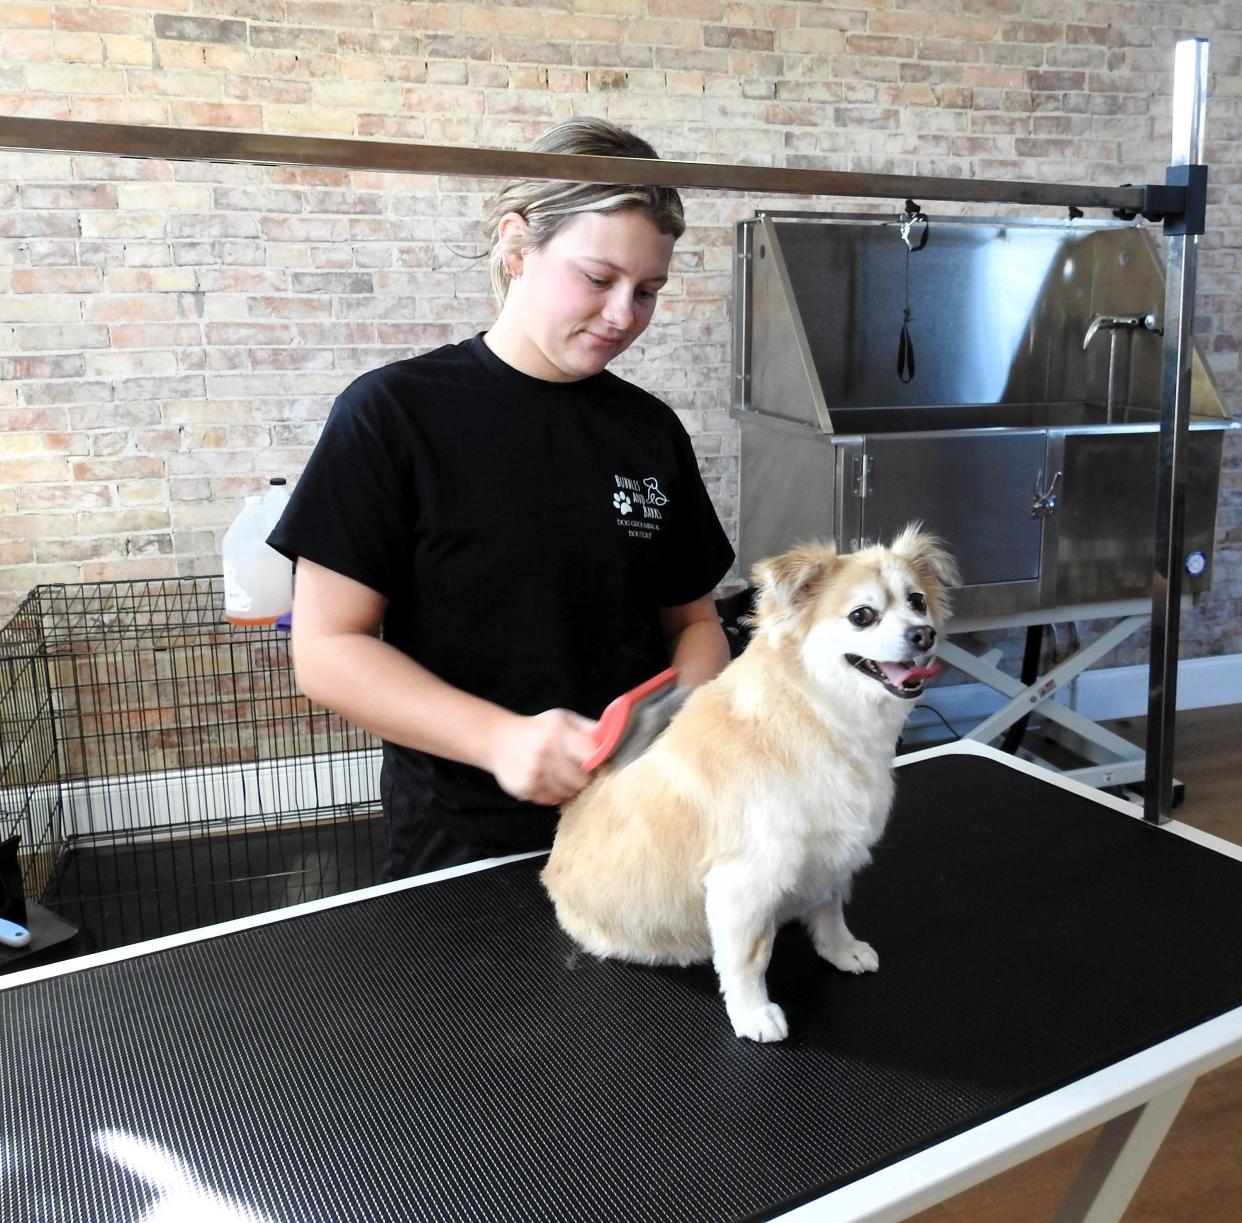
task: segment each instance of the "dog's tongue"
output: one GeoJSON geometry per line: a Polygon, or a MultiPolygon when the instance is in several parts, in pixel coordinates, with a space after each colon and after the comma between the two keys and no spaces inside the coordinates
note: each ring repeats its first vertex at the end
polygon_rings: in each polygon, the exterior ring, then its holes
{"type": "Polygon", "coordinates": [[[906,683],[920,681],[938,674],[940,669],[939,665],[933,662],[926,667],[908,667],[900,663],[876,661],[878,666],[890,683],[897,687],[901,686],[906,683]]]}

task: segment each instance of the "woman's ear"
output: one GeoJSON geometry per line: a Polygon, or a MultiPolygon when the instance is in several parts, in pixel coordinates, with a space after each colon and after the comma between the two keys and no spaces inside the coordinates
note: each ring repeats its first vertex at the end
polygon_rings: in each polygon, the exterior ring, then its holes
{"type": "Polygon", "coordinates": [[[517,212],[511,211],[503,215],[498,222],[496,231],[498,243],[504,253],[503,258],[506,272],[510,280],[520,278],[525,252],[529,247],[529,226],[526,218],[517,212]]]}

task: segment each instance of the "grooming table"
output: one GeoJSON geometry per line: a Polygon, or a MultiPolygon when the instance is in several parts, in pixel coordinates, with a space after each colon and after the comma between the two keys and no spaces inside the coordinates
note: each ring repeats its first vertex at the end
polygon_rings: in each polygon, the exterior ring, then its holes
{"type": "Polygon", "coordinates": [[[765,1047],[733,1038],[710,968],[639,968],[578,955],[556,925],[537,878],[540,856],[477,864],[0,979],[0,1200],[5,1223],[79,1223],[159,1217],[282,1223],[361,1221],[642,1220],[647,1223],[789,1218],[800,1222],[899,1219],[1094,1126],[1108,1122],[1061,1219],[1117,1219],[1195,1076],[1242,1052],[1242,850],[1175,824],[1155,828],[1125,803],[972,742],[901,758],[894,818],[848,909],[851,927],[880,951],[878,974],[850,977],[818,961],[799,927],[779,936],[768,983],[790,1017],[790,1040],[765,1047]]]}

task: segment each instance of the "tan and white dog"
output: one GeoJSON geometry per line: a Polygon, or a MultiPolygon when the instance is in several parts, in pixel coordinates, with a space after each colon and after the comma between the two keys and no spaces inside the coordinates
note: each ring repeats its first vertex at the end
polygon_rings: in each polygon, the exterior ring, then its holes
{"type": "Polygon", "coordinates": [[[891,544],[840,555],[825,545],[802,547],[760,563],[753,573],[758,591],[751,643],[718,677],[691,693],[662,735],[624,768],[602,767],[600,776],[565,807],[543,879],[565,932],[592,954],[646,963],[683,964],[713,959],[730,1022],[738,1036],[773,1042],[788,1034],[784,1012],[768,998],[765,979],[776,930],[791,919],[804,921],[820,955],[840,970],[859,974],[878,968],[877,952],[849,932],[842,914],[852,878],[870,859],[870,850],[883,832],[894,793],[891,764],[899,731],[928,677],[935,644],[948,614],[947,592],[958,580],[954,563],[938,541],[912,525],[891,544]]]}

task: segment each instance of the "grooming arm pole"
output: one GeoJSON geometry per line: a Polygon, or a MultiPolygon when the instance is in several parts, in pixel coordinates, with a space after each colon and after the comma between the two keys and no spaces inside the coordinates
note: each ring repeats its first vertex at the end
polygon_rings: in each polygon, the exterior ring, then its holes
{"type": "Polygon", "coordinates": [[[1186,469],[1191,371],[1191,351],[1198,234],[1203,232],[1202,197],[1195,208],[1189,185],[1199,179],[1200,193],[1205,187],[1206,170],[1203,164],[1204,118],[1206,104],[1208,45],[1202,38],[1179,41],[1175,58],[1172,160],[1166,180],[1187,185],[1185,216],[1164,220],[1168,242],[1155,543],[1147,738],[1147,772],[1144,796],[1144,818],[1162,824],[1170,819],[1173,801],[1173,763],[1182,576],[1186,469]]]}

